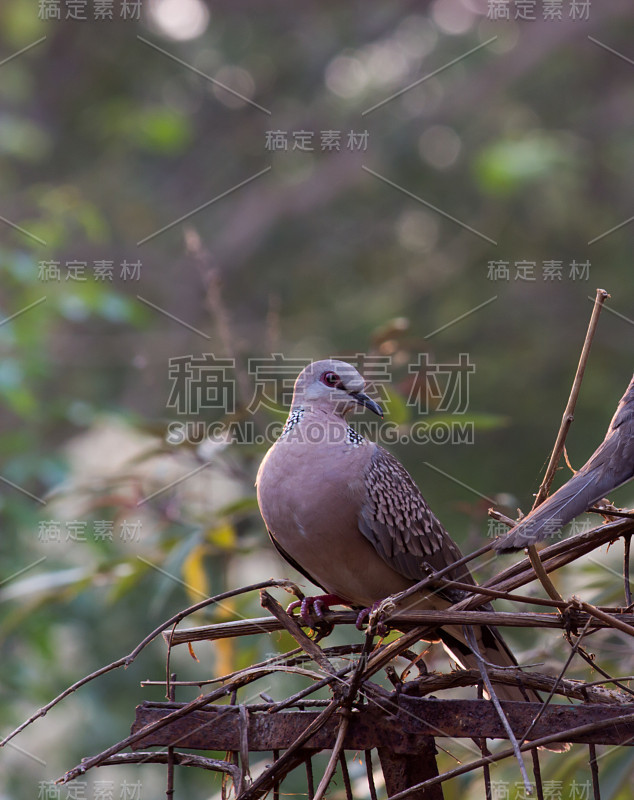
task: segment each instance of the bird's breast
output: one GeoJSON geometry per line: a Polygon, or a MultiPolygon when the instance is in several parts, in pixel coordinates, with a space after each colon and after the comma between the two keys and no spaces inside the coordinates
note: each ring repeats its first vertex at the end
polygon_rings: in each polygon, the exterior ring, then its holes
{"type": "Polygon", "coordinates": [[[262,464],[257,478],[258,500],[266,526],[280,547],[320,585],[358,605],[368,605],[410,585],[410,581],[389,567],[359,530],[358,521],[365,490],[364,485],[365,468],[371,457],[371,444],[364,445],[370,452],[360,452],[360,447],[337,448],[337,453],[323,446],[313,448],[297,447],[290,442],[280,441],[270,450],[262,464]]]}

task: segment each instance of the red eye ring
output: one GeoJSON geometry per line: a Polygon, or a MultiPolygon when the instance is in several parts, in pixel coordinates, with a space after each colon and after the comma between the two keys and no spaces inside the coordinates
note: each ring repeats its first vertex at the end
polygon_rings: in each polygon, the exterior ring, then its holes
{"type": "Polygon", "coordinates": [[[331,371],[327,371],[321,376],[321,380],[325,385],[333,388],[337,388],[341,385],[341,381],[339,376],[335,373],[331,371]]]}

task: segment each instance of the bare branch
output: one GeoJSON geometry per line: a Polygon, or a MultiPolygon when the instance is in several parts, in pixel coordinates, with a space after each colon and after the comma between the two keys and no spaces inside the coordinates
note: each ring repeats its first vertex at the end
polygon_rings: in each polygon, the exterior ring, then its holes
{"type": "Polygon", "coordinates": [[[604,303],[610,296],[605,290],[597,288],[593,309],[569,398],[564,411],[555,444],[543,479],[533,505],[533,509],[537,508],[546,498],[564,448],[566,437],[574,417],[574,412],[589,354],[590,349],[604,303]]]}

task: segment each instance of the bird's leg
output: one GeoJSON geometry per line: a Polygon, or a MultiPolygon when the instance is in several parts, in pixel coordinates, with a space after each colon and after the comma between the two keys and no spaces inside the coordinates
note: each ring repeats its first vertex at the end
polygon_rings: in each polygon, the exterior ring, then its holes
{"type": "Polygon", "coordinates": [[[287,608],[287,613],[291,613],[295,608],[300,607],[299,621],[304,625],[312,628],[316,627],[315,622],[322,627],[326,624],[323,616],[326,611],[328,611],[331,605],[349,605],[349,603],[336,594],[326,594],[309,597],[305,597],[301,600],[293,601],[287,608]]]}
{"type": "Polygon", "coordinates": [[[377,620],[376,631],[378,635],[382,637],[388,634],[388,630],[381,618],[381,614],[384,610],[382,607],[385,601],[376,601],[369,607],[364,608],[359,611],[355,624],[358,630],[362,630],[364,623],[368,622],[368,624],[374,621],[371,617],[377,616],[377,620]]]}
{"type": "Polygon", "coordinates": [[[367,607],[363,608],[358,612],[357,617],[355,623],[356,628],[361,631],[363,628],[363,626],[369,618],[372,612],[378,605],[378,603],[374,603],[372,607],[367,607]]]}

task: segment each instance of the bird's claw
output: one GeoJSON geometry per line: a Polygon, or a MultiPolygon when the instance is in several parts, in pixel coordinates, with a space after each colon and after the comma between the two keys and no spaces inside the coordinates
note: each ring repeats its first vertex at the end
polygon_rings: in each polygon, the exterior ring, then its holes
{"type": "Polygon", "coordinates": [[[300,611],[299,616],[299,620],[302,626],[309,627],[317,631],[324,636],[329,634],[335,626],[333,624],[325,620],[324,615],[330,608],[333,605],[345,603],[338,595],[332,594],[328,594],[309,597],[305,597],[301,600],[294,601],[287,608],[287,613],[291,614],[293,610],[299,607],[300,611]]]}
{"type": "Polygon", "coordinates": [[[388,629],[383,621],[382,616],[386,609],[383,601],[377,601],[370,607],[363,608],[358,614],[355,624],[358,630],[363,630],[363,625],[367,622],[369,626],[374,626],[378,635],[382,637],[388,634],[388,629]]]}

